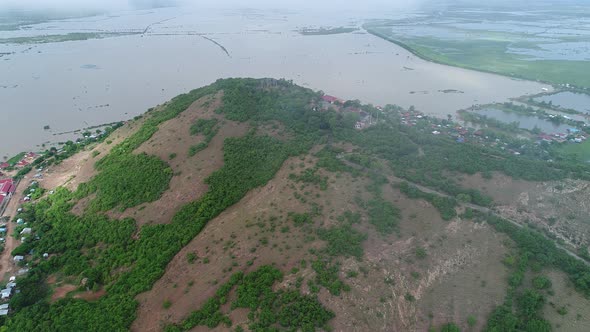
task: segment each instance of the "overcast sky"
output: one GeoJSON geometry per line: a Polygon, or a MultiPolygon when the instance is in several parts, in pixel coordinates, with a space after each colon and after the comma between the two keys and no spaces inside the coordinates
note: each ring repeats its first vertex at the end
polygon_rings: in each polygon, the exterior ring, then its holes
{"type": "Polygon", "coordinates": [[[171,5],[175,5],[213,7],[224,7],[228,6],[237,7],[253,7],[306,9],[310,8],[323,9],[327,9],[331,8],[340,9],[387,8],[392,9],[409,8],[414,9],[427,0],[358,0],[354,1],[346,0],[0,0],[0,10],[7,9],[45,10],[62,11],[70,12],[71,11],[89,10],[96,11],[112,11],[129,9],[134,8],[148,8],[156,6],[171,5]]]}

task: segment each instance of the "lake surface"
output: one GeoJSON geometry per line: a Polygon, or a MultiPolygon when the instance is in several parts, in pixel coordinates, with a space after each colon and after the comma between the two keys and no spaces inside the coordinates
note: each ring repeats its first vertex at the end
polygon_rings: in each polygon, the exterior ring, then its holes
{"type": "Polygon", "coordinates": [[[489,117],[505,123],[509,123],[518,122],[520,128],[530,130],[534,129],[535,127],[539,128],[543,132],[548,134],[561,133],[566,133],[567,129],[571,127],[565,124],[558,124],[532,116],[524,115],[519,113],[501,110],[493,108],[487,108],[474,112],[489,117]]]}
{"type": "Polygon", "coordinates": [[[553,105],[559,106],[568,109],[572,109],[581,112],[586,113],[590,113],[590,95],[565,91],[567,92],[560,92],[556,94],[549,95],[545,95],[534,99],[538,101],[552,102],[553,105]]]}
{"type": "Polygon", "coordinates": [[[380,13],[316,13],[246,10],[189,10],[178,7],[144,11],[130,11],[110,15],[50,22],[33,26],[25,31],[0,32],[0,38],[6,38],[74,32],[147,32],[140,34],[101,39],[29,45],[0,44],[0,53],[15,53],[0,57],[0,114],[4,122],[11,121],[0,133],[0,157],[33,148],[46,141],[63,141],[72,137],[53,135],[93,125],[128,119],[179,94],[211,83],[222,77],[270,77],[292,79],[295,83],[346,99],[356,99],[377,105],[392,104],[408,107],[412,105],[428,114],[445,117],[471,105],[506,101],[510,98],[540,92],[545,85],[431,63],[415,57],[400,47],[364,32],[321,36],[304,36],[296,31],[304,27],[337,26],[360,27],[365,19],[384,15],[380,13]],[[443,90],[458,90],[464,93],[444,93],[443,90]],[[51,130],[43,131],[44,125],[49,125],[51,130]]]}

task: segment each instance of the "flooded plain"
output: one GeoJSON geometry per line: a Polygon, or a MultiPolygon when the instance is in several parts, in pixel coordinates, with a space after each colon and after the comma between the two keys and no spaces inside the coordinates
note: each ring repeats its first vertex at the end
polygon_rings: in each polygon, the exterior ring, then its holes
{"type": "Polygon", "coordinates": [[[550,95],[545,95],[534,99],[537,101],[551,103],[556,106],[567,109],[572,109],[579,112],[586,113],[590,113],[590,95],[566,91],[550,95]]]}
{"type": "Polygon", "coordinates": [[[505,111],[494,108],[484,108],[484,109],[474,112],[486,116],[508,124],[518,122],[518,127],[522,129],[533,130],[535,127],[548,134],[561,133],[567,132],[567,129],[571,127],[565,124],[554,123],[546,120],[540,119],[535,116],[526,115],[509,111],[505,111]]]}
{"type": "Polygon", "coordinates": [[[540,92],[546,85],[431,63],[415,57],[404,49],[361,30],[343,34],[305,36],[297,32],[304,27],[361,27],[364,20],[380,14],[341,13],[321,14],[279,11],[189,11],[179,8],[165,8],[156,10],[123,12],[118,14],[51,22],[32,26],[22,31],[0,32],[0,39],[80,32],[128,33],[117,37],[53,43],[21,44],[0,44],[0,116],[11,123],[0,134],[0,156],[11,155],[23,150],[38,149],[41,142],[65,141],[73,136],[56,134],[99,124],[128,119],[179,94],[226,77],[270,77],[290,79],[297,83],[345,99],[356,99],[377,105],[392,104],[408,107],[412,105],[428,114],[445,117],[471,105],[506,101],[510,98],[540,92]]]}

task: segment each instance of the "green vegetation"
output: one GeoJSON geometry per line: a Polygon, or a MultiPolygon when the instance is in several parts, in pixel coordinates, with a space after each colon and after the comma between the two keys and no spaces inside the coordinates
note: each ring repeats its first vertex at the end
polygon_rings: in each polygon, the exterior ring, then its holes
{"type": "Polygon", "coordinates": [[[443,332],[460,332],[460,330],[458,326],[456,324],[452,323],[448,323],[442,326],[440,331],[443,332]]]}
{"type": "Polygon", "coordinates": [[[358,30],[358,28],[353,28],[339,27],[327,28],[323,27],[318,29],[310,28],[305,28],[300,30],[299,32],[303,35],[330,35],[335,34],[350,33],[358,30]]]}
{"type": "Polygon", "coordinates": [[[20,37],[4,38],[0,39],[0,44],[35,44],[54,43],[70,41],[80,41],[92,39],[99,39],[115,37],[135,34],[137,33],[103,32],[90,32],[86,33],[82,32],[76,32],[72,33],[57,35],[44,35],[25,37],[20,37]]]}
{"type": "Polygon", "coordinates": [[[336,256],[352,256],[359,259],[363,256],[362,242],[367,238],[366,234],[363,234],[353,228],[349,225],[341,225],[343,226],[334,227],[327,229],[319,229],[318,234],[319,238],[327,242],[326,250],[329,255],[336,256]]]}
{"type": "Polygon", "coordinates": [[[457,215],[455,210],[457,203],[455,199],[421,191],[416,187],[411,185],[406,182],[403,182],[399,184],[400,191],[405,194],[410,198],[415,199],[424,199],[431,203],[440,212],[441,216],[444,220],[449,220],[453,219],[457,215]]]}
{"type": "Polygon", "coordinates": [[[304,214],[290,212],[292,213],[289,213],[289,217],[293,220],[294,225],[299,227],[312,222],[312,218],[310,214],[308,213],[302,213],[304,214]]]}
{"type": "Polygon", "coordinates": [[[105,211],[119,206],[121,210],[158,199],[167,188],[172,175],[172,171],[165,162],[156,157],[143,154],[125,154],[114,158],[104,159],[97,163],[98,175],[86,183],[81,184],[76,193],[76,198],[83,198],[96,192],[96,198],[92,200],[90,211],[105,211]]]}
{"type": "Polygon", "coordinates": [[[210,142],[217,133],[219,129],[218,120],[213,118],[214,119],[198,119],[190,128],[190,134],[195,135],[200,134],[204,136],[204,140],[196,145],[191,146],[188,153],[191,157],[195,155],[199,152],[207,148],[210,142]]]}
{"type": "Polygon", "coordinates": [[[5,162],[9,164],[12,166],[17,163],[21,160],[23,159],[23,157],[27,154],[24,152],[22,152],[10,158],[5,162]]]}
{"type": "Polygon", "coordinates": [[[582,143],[570,144],[572,143],[566,143],[558,146],[556,150],[559,153],[569,158],[580,161],[585,162],[590,161],[590,141],[588,139],[582,143]]]}
{"type": "Polygon", "coordinates": [[[369,221],[375,228],[379,232],[383,234],[391,234],[397,229],[400,218],[400,210],[391,203],[380,198],[376,198],[378,199],[373,199],[368,202],[368,207],[369,221]]]}
{"type": "Polygon", "coordinates": [[[135,317],[136,306],[135,295],[147,290],[163,275],[165,267],[175,254],[203,229],[207,222],[238,201],[251,189],[263,185],[272,178],[288,156],[306,151],[321,135],[329,133],[329,129],[320,129],[332,113],[318,114],[309,108],[309,100],[317,95],[309,90],[296,87],[285,81],[268,81],[279,89],[285,89],[285,94],[266,92],[259,89],[261,81],[232,79],[219,81],[214,84],[174,98],[159,110],[150,110],[139,130],[113,148],[109,154],[97,162],[98,175],[75,194],[63,189],[34,205],[35,220],[30,221],[34,231],[41,240],[25,242],[13,254],[33,252],[35,258],[45,252],[53,254],[50,260],[32,260],[29,273],[18,282],[26,290],[13,297],[11,305],[15,312],[6,322],[8,330],[93,330],[114,331],[127,329],[135,317]],[[267,119],[281,120],[297,137],[293,141],[283,142],[267,136],[256,136],[254,131],[243,137],[227,139],[224,144],[224,165],[205,180],[210,189],[201,199],[182,207],[169,224],[146,225],[137,231],[134,220],[126,219],[114,222],[99,214],[88,214],[78,217],[69,212],[79,197],[94,191],[97,209],[104,209],[115,204],[126,207],[153,199],[168,183],[162,179],[170,176],[164,172],[153,187],[130,193],[117,187],[102,174],[111,171],[115,177],[139,185],[148,179],[136,170],[158,173],[166,169],[163,161],[147,155],[136,155],[132,152],[157,132],[159,124],[177,116],[196,100],[221,88],[225,91],[223,113],[238,120],[267,119]],[[106,288],[107,294],[91,303],[81,299],[68,298],[49,304],[45,280],[48,275],[56,272],[88,279],[93,288],[106,288]],[[119,162],[134,167],[121,167],[119,162]]]}
{"type": "MultiPolygon", "coordinates": [[[[554,84],[563,84],[567,83],[586,88],[590,87],[590,78],[583,74],[589,70],[588,61],[560,60],[536,60],[532,61],[523,56],[506,51],[517,44],[512,41],[503,39],[487,38],[483,39],[467,38],[457,39],[439,38],[428,36],[404,36],[395,34],[390,27],[375,25],[364,26],[368,32],[402,47],[419,57],[429,61],[464,68],[494,73],[536,81],[548,82],[554,84]]],[[[536,47],[532,42],[520,42],[528,47],[536,47]]]]}
{"type": "Polygon", "coordinates": [[[326,190],[328,186],[327,179],[329,178],[316,174],[318,169],[316,168],[309,168],[304,170],[301,174],[297,175],[292,173],[288,175],[290,179],[296,182],[309,183],[313,184],[318,185],[321,190],[326,190]]]}
{"type": "Polygon", "coordinates": [[[210,119],[198,119],[190,128],[190,134],[193,135],[201,134],[206,137],[210,139],[217,133],[217,128],[218,120],[214,118],[210,119]]]}
{"type": "Polygon", "coordinates": [[[548,278],[544,276],[538,276],[534,278],[533,277],[532,284],[535,289],[542,290],[551,288],[552,284],[551,280],[548,278]]]}
{"type": "Polygon", "coordinates": [[[320,258],[314,261],[313,261],[311,265],[316,274],[315,281],[318,285],[325,287],[331,294],[336,296],[340,295],[342,291],[349,291],[351,288],[339,279],[338,274],[340,270],[340,264],[336,263],[329,259],[320,258]]]}
{"type": "Polygon", "coordinates": [[[203,325],[213,328],[224,322],[227,327],[231,325],[230,319],[220,311],[220,307],[224,303],[230,291],[235,288],[236,292],[236,299],[231,304],[231,310],[238,308],[246,308],[251,310],[248,316],[250,321],[249,329],[254,331],[286,329],[291,330],[314,331],[318,328],[325,327],[327,322],[334,317],[333,313],[325,309],[315,297],[302,295],[298,291],[289,290],[273,291],[272,287],[274,283],[283,280],[283,274],[273,266],[263,266],[255,271],[245,275],[241,272],[234,274],[227,283],[219,287],[214,297],[210,298],[200,310],[192,312],[180,325],[170,325],[165,328],[166,332],[187,331],[196,326],[203,325]]]}
{"type": "MultiPolygon", "coordinates": [[[[13,254],[26,254],[31,272],[17,281],[22,290],[11,299],[11,308],[14,312],[5,323],[7,330],[77,330],[119,331],[128,329],[135,318],[137,294],[150,289],[155,281],[161,278],[169,261],[198,234],[210,220],[243,198],[251,189],[262,186],[272,179],[288,157],[307,152],[316,143],[326,143],[326,147],[316,154],[319,168],[332,172],[347,172],[356,177],[369,173],[372,181],[367,188],[372,196],[365,202],[361,196],[356,201],[358,207],[366,211],[370,223],[383,235],[397,231],[401,211],[383,198],[382,191],[388,180],[370,168],[383,164],[400,177],[439,189],[461,201],[490,206],[491,200],[476,191],[464,189],[449,179],[449,174],[500,171],[512,176],[529,179],[585,178],[589,172],[586,166],[557,161],[550,164],[526,158],[517,158],[481,147],[457,144],[450,140],[423,135],[422,127],[410,128],[400,127],[393,112],[383,116],[383,122],[361,131],[354,130],[350,119],[333,111],[317,112],[311,107],[320,95],[286,81],[238,79],[228,79],[174,98],[160,109],[147,112],[142,127],[96,163],[97,175],[74,192],[62,189],[28,206],[24,212],[38,240],[29,239],[14,250],[13,254]],[[98,212],[116,208],[123,209],[158,199],[167,188],[172,175],[167,163],[155,157],[133,152],[156,133],[160,124],[177,116],[195,101],[220,90],[224,90],[223,105],[217,112],[232,120],[249,122],[254,129],[242,137],[226,138],[223,148],[224,165],[205,180],[208,190],[201,198],[182,207],[168,223],[143,225],[140,229],[133,219],[113,220],[98,212]],[[86,278],[88,287],[95,290],[105,289],[106,294],[92,302],[74,298],[67,298],[51,303],[46,278],[54,274],[78,280],[86,278]],[[279,121],[289,134],[289,139],[282,140],[258,134],[256,127],[269,121],[279,121]],[[347,158],[328,142],[350,142],[360,147],[352,158],[347,158]],[[89,197],[89,209],[79,216],[70,212],[82,197],[89,197]],[[40,259],[44,252],[50,253],[50,259],[40,259]],[[384,163],[372,163],[373,158],[380,158],[384,163]],[[420,156],[419,147],[426,154],[427,158],[420,156]]],[[[250,308],[250,330],[284,329],[309,331],[323,327],[334,315],[323,308],[315,297],[289,290],[273,291],[273,285],[283,277],[276,268],[267,266],[249,274],[237,273],[215,295],[178,325],[167,326],[166,331],[188,330],[199,325],[212,327],[231,324],[223,305],[228,302],[228,294],[233,288],[231,308],[250,308]]],[[[529,261],[564,270],[581,293],[590,294],[590,273],[587,267],[557,248],[540,234],[513,226],[509,222],[470,211],[472,217],[486,220],[499,231],[506,232],[518,245],[520,250],[510,282],[515,285],[513,295],[494,317],[503,321],[515,316],[519,327],[544,323],[538,317],[540,299],[536,293],[527,293],[518,289],[529,261]]],[[[365,235],[352,226],[361,220],[361,214],[348,211],[337,217],[338,223],[326,229],[317,230],[317,236],[325,242],[325,249],[309,250],[315,257],[309,260],[315,276],[307,281],[311,292],[316,294],[322,286],[335,296],[350,289],[340,278],[340,256],[362,257],[365,235]]],[[[322,213],[321,206],[310,204],[310,213],[289,213],[289,220],[314,237],[313,219],[322,213]]],[[[448,218],[457,203],[454,198],[438,200],[408,185],[404,190],[413,195],[429,200],[448,218]]],[[[291,176],[293,181],[325,187],[329,182],[315,167],[291,176]]],[[[194,132],[210,136],[217,125],[206,121],[195,124],[194,132]]],[[[272,237],[260,237],[260,243],[272,245],[272,237]]],[[[186,257],[187,263],[195,263],[197,256],[189,253],[186,257]]],[[[426,252],[416,250],[416,257],[425,257],[426,252]]],[[[405,300],[416,301],[409,292],[405,300]]],[[[367,276],[366,266],[358,269],[367,276]]],[[[209,263],[209,257],[203,257],[203,264],[209,263]]],[[[376,111],[367,105],[366,111],[376,111]]]]}

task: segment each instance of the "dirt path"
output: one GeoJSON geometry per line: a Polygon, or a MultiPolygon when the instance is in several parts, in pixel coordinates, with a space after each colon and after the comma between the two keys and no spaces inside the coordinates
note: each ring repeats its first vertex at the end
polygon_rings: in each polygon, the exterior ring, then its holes
{"type": "MultiPolygon", "coordinates": [[[[406,180],[395,177],[388,176],[377,171],[369,169],[364,168],[357,164],[353,163],[349,161],[344,158],[339,158],[343,163],[351,167],[358,169],[362,169],[366,171],[382,175],[398,183],[404,181],[422,191],[431,194],[433,194],[445,197],[450,197],[448,194],[434,190],[416,183],[411,182],[406,180]]],[[[507,221],[517,227],[522,228],[525,226],[514,220],[509,219],[499,214],[492,209],[482,206],[477,205],[470,203],[466,203],[458,202],[461,206],[470,208],[486,214],[489,214],[507,221]]],[[[569,255],[574,258],[588,266],[590,266],[590,262],[587,261],[576,254],[567,248],[559,244],[547,237],[542,233],[540,233],[548,239],[552,241],[556,247],[564,251],[569,255]]]]}
{"type": "MultiPolygon", "coordinates": [[[[18,244],[16,239],[11,236],[16,224],[10,221],[7,221],[7,231],[5,237],[6,240],[4,250],[0,255],[0,282],[8,278],[7,274],[16,272],[16,267],[12,259],[11,253],[18,244]]],[[[21,201],[23,197],[23,192],[29,181],[26,177],[19,184],[10,200],[6,209],[2,216],[7,216],[11,220],[16,214],[21,201]]]]}

